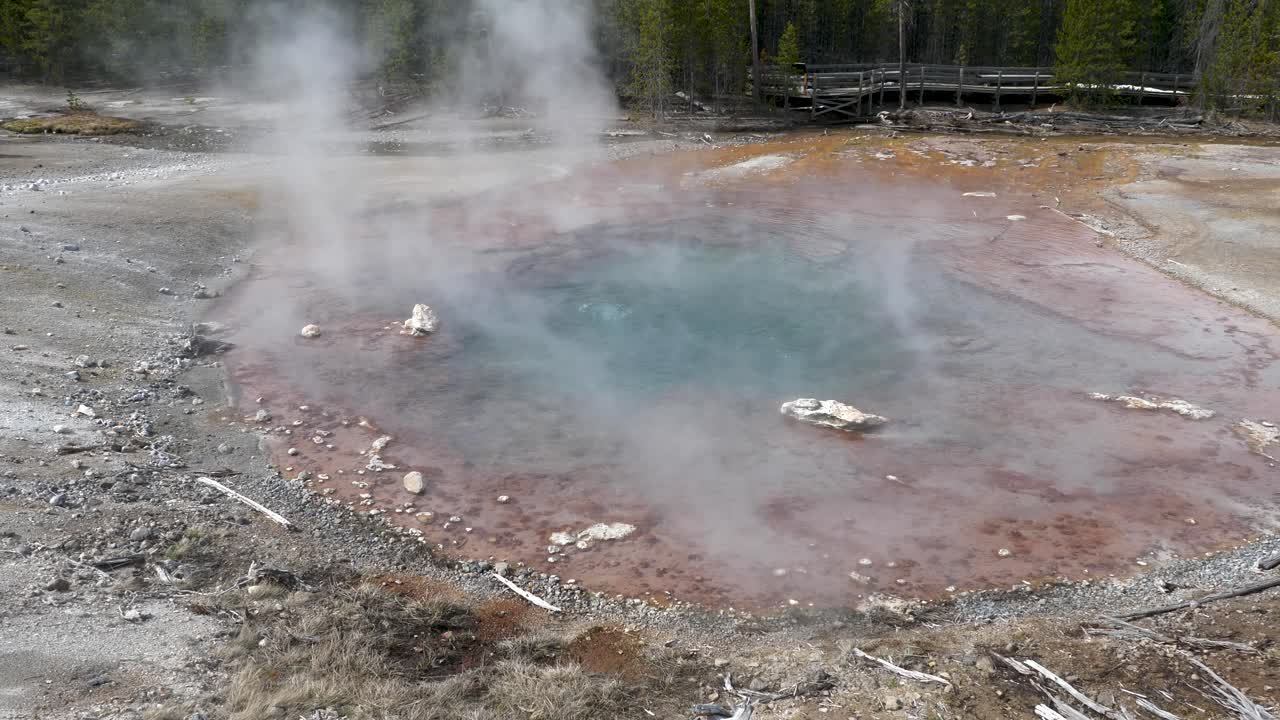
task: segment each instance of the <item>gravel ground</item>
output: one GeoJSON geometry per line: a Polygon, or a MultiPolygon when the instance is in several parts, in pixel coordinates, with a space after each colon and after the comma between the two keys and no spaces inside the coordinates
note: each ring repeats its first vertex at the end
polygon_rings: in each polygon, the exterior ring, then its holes
{"type": "MultiPolygon", "coordinates": [[[[241,617],[204,606],[198,593],[225,593],[255,565],[284,569],[313,585],[371,576],[437,580],[476,603],[507,596],[485,563],[442,564],[382,525],[321,503],[268,464],[257,427],[228,406],[228,390],[207,329],[204,342],[190,342],[209,300],[249,272],[253,256],[254,189],[268,160],[246,153],[206,154],[157,149],[150,138],[97,140],[0,135],[0,315],[0,680],[0,718],[140,717],[150,709],[216,697],[227,679],[217,651],[236,637],[241,617]],[[293,533],[193,480],[211,474],[292,520],[293,533]]],[[[1137,578],[1076,583],[1049,582],[959,596],[940,605],[884,597],[857,609],[792,612],[765,618],[728,610],[662,609],[637,600],[615,600],[520,569],[512,578],[567,611],[535,622],[567,633],[598,626],[626,627],[656,646],[669,642],[687,652],[702,695],[676,699],[679,704],[721,698],[718,676],[727,670],[754,689],[780,689],[820,669],[836,677],[836,688],[814,697],[764,706],[756,717],[871,716],[1028,717],[1037,698],[1024,680],[992,667],[988,649],[1070,662],[1095,693],[1118,694],[1101,664],[1119,659],[1129,686],[1153,691],[1176,671],[1177,653],[1136,652],[1121,640],[1091,641],[1079,634],[1080,621],[1104,613],[1172,602],[1258,580],[1253,563],[1280,547],[1274,537],[1202,558],[1171,563],[1137,578]],[[947,672],[958,688],[908,685],[849,656],[854,646],[928,672],[947,672]]],[[[1214,146],[1170,158],[1170,150],[1150,151],[1145,178],[1114,191],[1112,207],[1157,202],[1160,216],[1173,206],[1159,176],[1170,163],[1184,175],[1204,172],[1210,184],[1248,157],[1258,175],[1255,228],[1274,228],[1275,151],[1214,146]]],[[[1264,653],[1263,669],[1218,658],[1246,677],[1256,700],[1275,703],[1275,598],[1262,594],[1173,617],[1180,629],[1252,643],[1264,653]]],[[[369,160],[387,185],[424,201],[511,180],[480,163],[461,173],[443,157],[370,154],[369,160]]],[[[1242,279],[1250,261],[1216,265],[1201,261],[1207,285],[1249,287],[1262,313],[1280,302],[1280,286],[1242,279]]],[[[691,135],[657,140],[619,139],[610,156],[676,151],[702,142],[691,135]]],[[[1154,223],[1146,239],[1121,237],[1120,245],[1159,264],[1177,244],[1154,223]]],[[[163,122],[182,109],[183,103],[120,106],[163,122]]],[[[509,147],[535,169],[547,161],[548,149],[533,142],[509,147]]],[[[1202,216],[1201,253],[1218,241],[1221,224],[1202,216]]],[[[1261,257],[1271,252],[1254,230],[1245,230],[1261,257]]],[[[412,144],[410,128],[387,138],[412,144]]],[[[267,608],[248,598],[246,613],[267,608]]],[[[873,136],[861,151],[876,152],[873,136]]]]}

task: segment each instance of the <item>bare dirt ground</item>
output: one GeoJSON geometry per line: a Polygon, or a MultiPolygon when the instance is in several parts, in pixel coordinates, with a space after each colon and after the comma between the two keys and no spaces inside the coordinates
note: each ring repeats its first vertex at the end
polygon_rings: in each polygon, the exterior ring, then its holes
{"type": "MultiPolygon", "coordinates": [[[[1102,617],[1177,602],[1280,577],[1254,565],[1280,550],[1280,539],[1263,534],[1200,557],[1143,569],[1139,576],[1075,583],[1052,581],[964,594],[944,603],[885,597],[840,610],[801,609],[770,616],[606,597],[528,569],[506,568],[509,578],[565,610],[551,615],[516,598],[494,579],[489,562],[444,563],[379,523],[327,505],[269,463],[258,424],[231,404],[212,329],[192,334],[211,300],[252,268],[264,157],[258,154],[186,152],[174,129],[199,99],[112,106],[112,112],[162,125],[155,135],[104,140],[0,134],[0,562],[0,718],[395,717],[487,718],[688,717],[692,704],[742,702],[723,688],[726,673],[755,700],[755,718],[1027,718],[1053,696],[1090,717],[1160,717],[1140,701],[1182,718],[1262,717],[1280,701],[1280,591],[1274,589],[1136,620],[1147,632],[1117,627],[1102,617]],[[289,518],[293,531],[195,481],[212,476],[289,518]],[[935,679],[906,678],[858,655],[857,650],[935,679]],[[1037,674],[1028,659],[1055,673],[1061,684],[1037,674]],[[1088,696],[1073,700],[1063,683],[1088,696]]],[[[688,167],[716,168],[786,149],[809,162],[765,169],[780,181],[825,163],[884,163],[972,191],[1026,190],[1103,231],[1098,240],[1274,320],[1280,304],[1279,253],[1280,148],[1100,138],[976,139],[849,130],[775,137],[718,137],[709,145],[698,136],[620,141],[615,156],[681,151],[688,167]]],[[[430,201],[521,180],[479,161],[460,168],[411,125],[388,136],[402,155],[369,150],[366,167],[388,196],[430,201]]],[[[505,145],[534,174],[554,161],[536,141],[505,145]]],[[[15,90],[6,102],[36,106],[49,98],[15,90]]],[[[488,133],[493,143],[516,134],[501,122],[488,133]]],[[[203,128],[240,122],[208,113],[203,128]]]]}

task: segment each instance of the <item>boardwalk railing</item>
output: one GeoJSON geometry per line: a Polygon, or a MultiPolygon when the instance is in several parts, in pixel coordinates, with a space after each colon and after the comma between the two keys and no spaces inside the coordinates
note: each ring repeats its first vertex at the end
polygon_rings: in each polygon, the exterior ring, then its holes
{"type": "MultiPolygon", "coordinates": [[[[873,104],[883,104],[886,91],[896,100],[899,93],[918,93],[922,103],[925,93],[953,92],[958,105],[963,95],[982,94],[991,96],[997,108],[1003,96],[1025,96],[1034,104],[1040,95],[1062,96],[1075,88],[1057,81],[1051,67],[1003,67],[909,64],[900,72],[898,64],[797,65],[788,70],[772,65],[761,73],[760,91],[763,96],[797,101],[794,105],[807,105],[814,117],[830,113],[862,118],[864,101],[868,115],[873,104]]],[[[1126,72],[1119,75],[1117,83],[1100,89],[1120,95],[1134,97],[1141,103],[1149,98],[1173,99],[1192,95],[1196,87],[1191,74],[1140,72],[1126,72]]]]}

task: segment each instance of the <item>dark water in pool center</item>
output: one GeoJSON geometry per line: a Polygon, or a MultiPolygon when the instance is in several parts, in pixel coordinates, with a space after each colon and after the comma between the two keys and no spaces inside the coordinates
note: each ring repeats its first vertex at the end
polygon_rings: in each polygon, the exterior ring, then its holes
{"type": "Polygon", "coordinates": [[[750,242],[725,242],[723,225],[689,223],[597,228],[574,239],[572,246],[589,252],[539,254],[514,263],[502,277],[453,285],[439,303],[452,343],[409,358],[410,366],[388,367],[385,386],[404,390],[391,399],[405,419],[429,419],[430,432],[445,437],[465,458],[489,465],[552,473],[601,464],[625,465],[641,475],[672,472],[684,462],[711,474],[732,467],[740,483],[761,482],[761,474],[787,473],[821,483],[847,478],[857,459],[828,436],[811,445],[819,430],[793,426],[777,414],[780,403],[798,397],[835,398],[896,420],[881,435],[923,442],[939,440],[1011,455],[1013,467],[1066,472],[1065,480],[1084,481],[1076,471],[1086,430],[1071,445],[1072,460],[1045,445],[1043,431],[1025,432],[974,404],[1010,384],[1076,392],[1127,386],[1134,378],[1192,369],[1181,359],[1120,338],[1103,337],[1034,306],[997,297],[947,272],[908,243],[871,240],[846,244],[834,238],[797,244],[799,229],[775,226],[754,230],[750,242]]]}

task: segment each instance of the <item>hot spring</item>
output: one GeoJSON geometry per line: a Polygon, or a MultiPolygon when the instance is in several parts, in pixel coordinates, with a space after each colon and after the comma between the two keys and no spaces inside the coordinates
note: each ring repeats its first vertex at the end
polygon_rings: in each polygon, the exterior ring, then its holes
{"type": "Polygon", "coordinates": [[[657,203],[645,193],[572,196],[591,211],[567,228],[522,221],[535,190],[481,222],[458,223],[458,211],[432,211],[429,237],[407,245],[375,230],[336,283],[286,259],[297,249],[285,242],[262,257],[256,277],[220,308],[238,331],[228,362],[252,413],[256,396],[276,415],[278,461],[327,496],[385,517],[451,556],[526,564],[597,589],[713,605],[850,604],[874,592],[933,594],[1051,578],[1096,576],[1219,545],[1268,520],[1256,510],[1275,505],[1267,461],[1249,451],[1233,428],[1238,419],[1261,416],[1276,400],[1275,338],[1268,325],[1097,244],[1090,230],[1026,199],[968,197],[939,184],[881,193],[832,182],[771,192],[705,190],[679,202],[657,203]],[[846,434],[787,421],[778,405],[799,397],[831,398],[892,419],[874,434],[846,434]],[[1089,392],[1178,397],[1216,411],[1207,421],[1099,402],[1089,392]],[[444,321],[437,333],[418,339],[399,334],[398,324],[418,301],[432,305],[444,321]],[[624,523],[636,529],[621,539],[560,545],[550,537],[597,523],[624,523]],[[369,471],[365,451],[383,433],[393,439],[379,457],[395,470],[369,471]],[[423,472],[428,484],[422,496],[405,492],[399,479],[408,470],[423,472]],[[326,328],[316,341],[296,337],[305,321],[326,328]]]}

